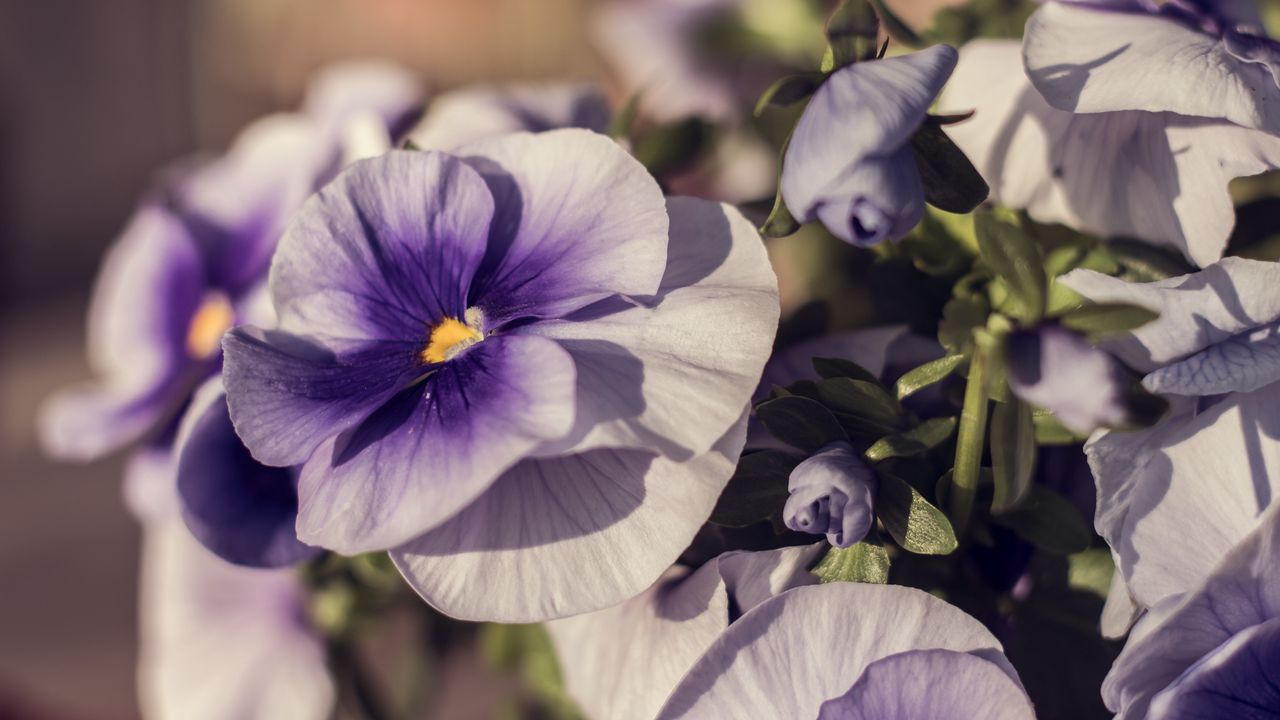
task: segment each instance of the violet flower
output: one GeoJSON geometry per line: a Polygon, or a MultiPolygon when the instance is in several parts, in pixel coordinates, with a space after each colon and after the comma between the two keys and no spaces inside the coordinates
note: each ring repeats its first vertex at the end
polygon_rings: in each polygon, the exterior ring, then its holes
{"type": "Polygon", "coordinates": [[[39,418],[41,440],[50,453],[61,458],[90,461],[151,433],[178,411],[195,384],[218,368],[221,334],[235,323],[247,321],[256,288],[261,285],[283,224],[309,193],[335,173],[349,152],[347,131],[377,117],[383,137],[381,150],[388,146],[386,134],[417,106],[421,97],[415,83],[400,70],[380,65],[362,64],[336,67],[319,77],[308,94],[306,114],[278,114],[261,119],[242,132],[226,155],[213,161],[188,163],[171,171],[159,191],[145,200],[106,259],[95,288],[88,321],[90,364],[99,380],[65,390],[48,400],[39,418]]]}
{"type": "Polygon", "coordinates": [[[400,570],[425,599],[446,613],[465,618],[539,620],[603,608],[643,590],[677,558],[709,514],[742,449],[747,402],[765,361],[778,316],[777,285],[756,231],[730,207],[688,199],[663,200],[660,190],[639,164],[604,136],[577,129],[510,135],[460,148],[457,155],[402,150],[356,164],[308,201],[283,239],[272,269],[271,292],[280,321],[278,330],[238,327],[224,339],[227,396],[235,428],[258,461],[275,466],[300,465],[298,535],[301,541],[348,554],[390,548],[400,570]],[[493,581],[480,593],[469,580],[481,572],[493,581]],[[633,555],[617,564],[610,548],[626,546],[633,555]]]}
{"type": "Polygon", "coordinates": [[[780,190],[790,213],[800,222],[819,220],[832,234],[856,246],[868,246],[900,239],[922,219],[925,205],[923,186],[910,141],[926,117],[927,112],[955,65],[958,53],[948,45],[938,45],[909,55],[852,64],[831,74],[814,95],[797,124],[784,156],[780,190]]]}
{"type": "Polygon", "coordinates": [[[1085,435],[1100,427],[1112,427],[1124,424],[1129,416],[1125,400],[1129,384],[1121,364],[1107,352],[1092,345],[1080,335],[1056,325],[1046,324],[1033,329],[1015,331],[1007,337],[1006,367],[1008,384],[1013,393],[1026,402],[1051,411],[1062,425],[1078,435],[1085,435]]]}
{"type": "Polygon", "coordinates": [[[878,482],[875,472],[847,443],[837,442],[828,445],[796,466],[789,476],[788,488],[790,493],[783,510],[783,518],[787,527],[797,532],[826,535],[830,545],[846,548],[863,540],[875,520],[873,512],[878,482]]]}
{"type": "Polygon", "coordinates": [[[755,606],[729,627],[684,676],[657,717],[661,720],[710,717],[845,718],[875,718],[879,720],[914,720],[936,717],[943,708],[949,717],[1029,720],[1034,717],[1031,704],[997,640],[976,620],[924,591],[898,586],[850,583],[833,583],[790,589],[755,606]]]}
{"type": "Polygon", "coordinates": [[[805,569],[817,561],[826,545],[818,544],[759,552],[730,552],[721,555],[694,571],[679,566],[669,569],[650,589],[615,607],[546,623],[546,627],[555,645],[566,691],[588,718],[651,720],[661,708],[664,701],[695,662],[737,618],[760,603],[792,587],[816,584],[819,579],[805,569]]]}
{"type": "MultiPolygon", "coordinates": [[[[943,106],[975,109],[975,120],[950,127],[948,133],[989,183],[993,199],[1003,205],[1024,210],[1041,223],[1061,223],[1096,235],[1134,238],[1169,247],[1202,267],[1221,258],[1235,222],[1235,207],[1227,188],[1231,180],[1280,167],[1280,138],[1221,119],[1202,109],[1174,103],[1134,110],[1116,108],[1106,111],[1065,107],[1028,78],[1020,66],[1024,48],[1031,58],[1033,41],[1042,52],[1052,42],[1066,48],[1090,50],[1098,37],[1114,38],[1107,29],[1113,21],[1134,19],[1127,14],[1049,1],[1035,17],[1080,16],[1098,20],[1096,24],[1043,38],[1029,26],[1026,44],[1001,40],[977,40],[962,48],[956,72],[942,96],[943,106]]],[[[1142,62],[1117,69],[1115,83],[1124,80],[1120,95],[1137,98],[1151,86],[1181,86],[1189,75],[1170,64],[1130,48],[1119,56],[1142,62]]],[[[1203,98],[1213,94],[1199,89],[1178,90],[1178,97],[1203,98]]],[[[1171,21],[1143,16],[1135,20],[1163,27],[1171,21]]],[[[1126,39],[1152,37],[1146,30],[1126,39]]],[[[1094,70],[1079,75],[1094,81],[1094,70]]],[[[1188,50],[1186,58],[1201,59],[1188,50]]]]}

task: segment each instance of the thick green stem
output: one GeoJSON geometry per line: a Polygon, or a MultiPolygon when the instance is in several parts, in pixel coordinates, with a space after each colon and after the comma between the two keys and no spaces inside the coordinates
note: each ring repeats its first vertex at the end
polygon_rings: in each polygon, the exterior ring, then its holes
{"type": "Polygon", "coordinates": [[[980,473],[985,437],[989,400],[989,375],[992,351],[994,344],[993,339],[983,328],[975,331],[975,342],[958,430],[956,454],[951,486],[948,499],[952,523],[958,539],[963,537],[972,513],[980,473]]]}

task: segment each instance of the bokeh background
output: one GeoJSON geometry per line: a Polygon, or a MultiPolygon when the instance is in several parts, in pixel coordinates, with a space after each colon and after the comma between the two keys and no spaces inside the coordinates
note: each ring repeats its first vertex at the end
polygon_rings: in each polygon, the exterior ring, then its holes
{"type": "MultiPolygon", "coordinates": [[[[0,501],[0,720],[111,720],[137,717],[134,689],[138,532],[120,497],[121,458],[86,465],[57,464],[41,457],[32,422],[39,401],[58,386],[89,377],[83,350],[85,307],[97,264],[158,166],[192,152],[220,152],[243,125],[264,113],[296,107],[309,73],[327,62],[350,57],[387,56],[418,72],[435,92],[474,82],[562,77],[606,79],[607,71],[588,38],[591,0],[0,0],[0,501]]],[[[475,657],[454,658],[437,685],[445,695],[441,718],[488,717],[502,688],[475,657]]],[[[905,20],[922,24],[947,0],[898,0],[891,5],[905,20]]]]}

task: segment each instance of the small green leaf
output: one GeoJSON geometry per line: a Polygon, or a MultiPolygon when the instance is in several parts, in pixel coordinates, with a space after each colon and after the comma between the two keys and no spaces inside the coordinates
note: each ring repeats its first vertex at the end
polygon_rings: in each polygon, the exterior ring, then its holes
{"type": "Polygon", "coordinates": [[[814,357],[811,361],[816,372],[824,379],[841,378],[849,378],[878,384],[878,378],[860,365],[849,360],[838,358],[828,358],[814,357]]]}
{"type": "Polygon", "coordinates": [[[924,123],[912,138],[911,144],[924,189],[925,199],[929,204],[948,212],[961,214],[971,212],[987,199],[990,188],[967,157],[950,139],[938,124],[924,123]]]}
{"type": "Polygon", "coordinates": [[[1060,315],[1059,323],[1071,329],[1094,336],[1130,331],[1143,326],[1159,317],[1159,313],[1143,307],[1120,303],[1099,303],[1085,305],[1060,315]]]}
{"type": "Polygon", "coordinates": [[[1091,531],[1073,505],[1061,495],[1041,485],[1033,485],[1022,503],[1016,508],[1006,513],[993,516],[993,521],[1012,530],[1020,536],[1040,548],[1053,554],[1066,555],[1083,551],[1089,547],[1092,537],[1091,531]]]}
{"type": "Polygon", "coordinates": [[[630,133],[634,120],[638,113],[639,105],[643,95],[643,91],[631,94],[614,117],[607,130],[608,136],[616,140],[627,138],[630,133]]]}
{"type": "Polygon", "coordinates": [[[923,364],[906,373],[899,378],[895,386],[896,395],[901,400],[928,386],[935,384],[943,380],[956,370],[965,359],[965,355],[953,354],[923,364]]]}
{"type": "Polygon", "coordinates": [[[633,148],[632,154],[652,175],[660,177],[689,166],[696,161],[709,146],[711,140],[712,128],[707,122],[698,118],[692,118],[658,128],[636,141],[633,148]]]}
{"type": "Polygon", "coordinates": [[[872,462],[879,462],[889,458],[909,456],[925,452],[943,443],[954,433],[957,422],[956,417],[941,417],[927,420],[911,430],[881,438],[864,453],[865,457],[872,462]]]}
{"type": "Polygon", "coordinates": [[[904,22],[888,8],[884,0],[870,0],[890,37],[905,45],[912,47],[920,47],[924,45],[924,41],[904,22]]]}
{"type": "Polygon", "coordinates": [[[788,496],[788,482],[790,473],[802,461],[802,457],[779,451],[767,450],[742,456],[734,473],[711,514],[710,520],[715,524],[728,527],[745,527],[769,518],[774,512],[782,508],[788,496]]]}
{"type": "Polygon", "coordinates": [[[1109,595],[1112,577],[1115,568],[1111,552],[1104,548],[1091,548],[1082,552],[1070,555],[1067,559],[1069,564],[1068,575],[1068,586],[1074,589],[1089,592],[1102,599],[1109,595]]]}
{"type": "Polygon", "coordinates": [[[831,16],[826,25],[825,32],[832,57],[832,70],[837,70],[847,65],[866,59],[874,58],[878,48],[879,19],[872,5],[865,0],[842,0],[831,16]]]}
{"type": "MultiPolygon", "coordinates": [[[[770,213],[760,228],[761,234],[766,238],[778,238],[792,235],[800,229],[801,223],[793,217],[786,205],[782,192],[780,181],[775,194],[774,204],[770,213]]],[[[789,134],[779,151],[778,172],[780,177],[791,138],[789,134]]]]}
{"type": "Polygon", "coordinates": [[[754,115],[758,117],[770,106],[776,106],[783,107],[795,104],[808,98],[820,87],[826,76],[822,73],[805,73],[783,77],[774,83],[762,93],[754,109],[754,115]]]}
{"type": "Polygon", "coordinates": [[[1082,442],[1085,438],[1078,436],[1063,426],[1050,411],[1036,407],[1032,412],[1032,418],[1035,431],[1035,440],[1038,445],[1068,445],[1082,442]]]}
{"type": "Polygon", "coordinates": [[[887,552],[883,546],[863,541],[847,548],[831,548],[815,568],[811,572],[820,578],[821,583],[842,582],[853,582],[883,584],[888,582],[890,562],[887,552]]]}
{"type": "Polygon", "coordinates": [[[898,545],[911,553],[931,555],[946,555],[954,551],[958,544],[953,528],[946,516],[906,482],[892,475],[881,474],[876,501],[876,511],[886,530],[898,545]]]}
{"type": "Polygon", "coordinates": [[[766,401],[755,408],[756,415],[775,438],[807,452],[813,452],[831,442],[846,440],[846,436],[840,424],[830,410],[817,401],[804,397],[792,395],[766,401]]]}
{"type": "Polygon", "coordinates": [[[943,316],[938,327],[938,340],[951,355],[968,356],[973,350],[973,331],[986,325],[991,309],[985,298],[974,296],[962,296],[958,295],[947,302],[943,310],[943,316]]]}
{"type": "Polygon", "coordinates": [[[903,412],[896,399],[877,383],[847,378],[834,378],[819,381],[816,385],[818,399],[835,415],[846,430],[858,435],[871,435],[878,437],[901,430],[903,422],[903,412]]]}
{"type": "Polygon", "coordinates": [[[990,431],[990,448],[995,485],[991,511],[998,513],[1011,509],[1021,502],[1031,487],[1036,456],[1035,428],[1030,407],[1015,397],[1009,396],[1005,402],[998,403],[992,412],[990,431]]]}
{"type": "Polygon", "coordinates": [[[992,210],[982,210],[975,213],[975,227],[982,258],[989,268],[1007,283],[1010,293],[1017,302],[1015,306],[1005,308],[1014,316],[1026,323],[1034,323],[1044,316],[1048,284],[1042,255],[1038,244],[1025,230],[1017,217],[1006,214],[1002,217],[992,210]]]}
{"type": "Polygon", "coordinates": [[[423,149],[411,138],[405,138],[401,144],[400,149],[412,151],[420,151],[423,149]]]}
{"type": "Polygon", "coordinates": [[[989,404],[989,370],[993,353],[994,340],[985,329],[975,330],[974,355],[971,359],[957,435],[956,451],[948,494],[948,506],[952,521],[959,533],[963,534],[968,525],[981,475],[981,462],[985,445],[985,437],[989,404]]]}

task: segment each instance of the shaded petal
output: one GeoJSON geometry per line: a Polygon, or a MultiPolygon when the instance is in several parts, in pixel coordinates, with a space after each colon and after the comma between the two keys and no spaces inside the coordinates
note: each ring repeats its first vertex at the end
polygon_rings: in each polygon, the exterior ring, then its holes
{"type": "Polygon", "coordinates": [[[576,127],[603,133],[608,129],[611,113],[606,99],[600,89],[590,84],[561,82],[520,85],[470,87],[452,91],[434,99],[426,115],[408,135],[409,139],[420,148],[449,150],[465,144],[505,134],[523,131],[538,132],[569,127],[576,127]]]}
{"type": "Polygon", "coordinates": [[[244,326],[229,331],[223,338],[224,362],[223,374],[231,418],[240,437],[258,461],[275,467],[303,464],[322,442],[356,425],[426,370],[418,356],[421,346],[408,343],[368,343],[362,350],[337,354],[285,333],[244,326]]]}
{"type": "Polygon", "coordinates": [[[973,653],[994,663],[1012,679],[1017,676],[1000,650],[1000,644],[978,621],[927,593],[906,587],[851,583],[833,583],[790,590],[757,606],[732,625],[698,661],[681,682],[658,716],[662,720],[681,717],[816,717],[823,701],[843,695],[871,663],[884,657],[911,650],[939,648],[973,653]]]}
{"type": "Polygon", "coordinates": [[[335,696],[333,683],[327,671],[324,641],[305,618],[305,594],[299,579],[292,571],[245,569],[224,563],[200,546],[177,519],[146,526],[141,582],[140,698],[145,716],[159,720],[224,720],[229,717],[250,720],[323,720],[331,715],[335,696]]]}
{"type": "Polygon", "coordinates": [[[1143,385],[1151,392],[1193,396],[1214,395],[1230,392],[1249,392],[1280,380],[1280,324],[1271,324],[1224,340],[1184,359],[1156,369],[1144,378],[1143,385]]]}
{"type": "MultiPolygon", "coordinates": [[[[1141,611],[1129,592],[1122,572],[1117,571],[1112,574],[1109,591],[1100,617],[1100,629],[1103,636],[1109,639],[1116,639],[1124,637],[1137,619],[1141,611]]],[[[1120,564],[1113,557],[1113,563],[1120,564]]]]}
{"type": "Polygon", "coordinates": [[[1224,557],[1198,587],[1184,595],[1171,597],[1141,620],[1103,684],[1103,697],[1108,707],[1119,713],[1118,718],[1145,718],[1153,697],[1173,683],[1203,658],[1240,633],[1280,617],[1280,579],[1274,571],[1280,561],[1280,502],[1269,507],[1256,528],[1224,557]]]}
{"type": "Polygon", "coordinates": [[[651,451],[598,449],[566,457],[523,461],[505,474],[481,497],[445,525],[392,551],[392,558],[407,580],[429,604],[456,618],[505,622],[534,622],[598,610],[634,596],[653,583],[683,552],[706,520],[735,467],[745,434],[745,415],[710,452],[682,463],[656,455],[651,451]],[[489,579],[485,593],[475,593],[474,579],[481,575],[489,579]]]}
{"type": "Polygon", "coordinates": [[[996,664],[970,653],[936,649],[907,651],[872,662],[846,694],[824,703],[818,712],[818,720],[915,720],[942,715],[954,718],[981,718],[993,720],[1034,720],[1035,716],[1030,702],[1020,685],[996,664]]]}
{"type": "Polygon", "coordinates": [[[298,506],[296,475],[293,470],[262,465],[253,459],[236,434],[232,425],[221,380],[215,377],[198,390],[184,418],[177,443],[177,488],[182,502],[182,516],[193,535],[207,548],[223,559],[235,564],[259,567],[281,567],[291,565],[319,553],[320,549],[307,546],[298,541],[295,529],[298,506]]]}
{"type": "Polygon", "coordinates": [[[1280,90],[1267,63],[1275,60],[1246,59],[1224,39],[1162,14],[1103,11],[1069,3],[1045,3],[1028,21],[1024,37],[1024,56],[1028,77],[1049,103],[1059,109],[1081,113],[1135,110],[1222,119],[1249,128],[1280,134],[1280,90]]]}
{"type": "Polygon", "coordinates": [[[777,328],[779,309],[777,282],[755,227],[731,206],[688,198],[671,198],[668,205],[671,221],[671,240],[666,269],[657,297],[645,305],[617,301],[602,303],[560,321],[538,322],[521,331],[554,338],[573,356],[578,369],[577,412],[574,431],[562,441],[540,448],[540,454],[548,455],[599,447],[651,447],[673,456],[688,457],[706,452],[741,414],[757,384],[777,328]]]}
{"type": "Polygon", "coordinates": [[[1081,336],[1055,325],[1046,325],[1033,330],[1020,330],[1010,334],[1007,344],[1007,373],[1009,388],[1020,398],[1034,405],[1051,411],[1064,426],[1078,434],[1087,434],[1098,428],[1123,424],[1128,416],[1125,398],[1128,383],[1120,364],[1107,352],[1091,345],[1081,336]]]}
{"type": "Polygon", "coordinates": [[[1162,435],[1125,480],[1132,485],[1127,512],[1118,531],[1109,537],[1132,596],[1140,605],[1153,606],[1163,598],[1192,590],[1257,524],[1259,515],[1280,495],[1280,420],[1273,411],[1280,401],[1280,384],[1254,393],[1231,395],[1206,411],[1178,423],[1162,435]]]}
{"type": "Polygon", "coordinates": [[[168,212],[156,206],[145,205],[138,210],[116,244],[110,249],[97,279],[88,317],[88,350],[90,367],[101,380],[67,389],[49,399],[39,413],[38,426],[42,443],[50,454],[60,458],[86,460],[97,458],[139,438],[172,411],[185,389],[178,385],[188,361],[185,348],[189,326],[204,293],[204,270],[197,247],[181,223],[168,212]]]}
{"type": "Polygon", "coordinates": [[[1193,720],[1197,718],[1272,718],[1280,716],[1280,618],[1274,618],[1239,633],[1189,669],[1171,686],[1155,697],[1151,705],[1151,714],[1164,720],[1193,720]]]}
{"type": "Polygon", "coordinates": [[[271,269],[271,291],[282,330],[311,338],[335,349],[357,347],[369,340],[419,342],[425,345],[432,326],[447,318],[464,318],[473,276],[483,258],[494,207],[493,199],[479,175],[459,159],[437,152],[395,151],[377,158],[357,162],[305,203],[281,241],[271,269]]]}
{"type": "Polygon", "coordinates": [[[978,40],[962,48],[957,71],[941,97],[943,110],[974,109],[977,120],[947,127],[949,134],[973,161],[1001,204],[1025,210],[1039,222],[1059,222],[1092,234],[1137,238],[1176,249],[1198,265],[1207,265],[1221,257],[1235,222],[1235,208],[1227,187],[1233,178],[1257,174],[1280,165],[1280,138],[1220,121],[1164,113],[1122,112],[1082,115],[1051,108],[1018,69],[1020,47],[1016,41],[978,40]]]}
{"type": "Polygon", "coordinates": [[[792,215],[805,222],[814,219],[820,206],[830,204],[837,206],[829,213],[842,215],[838,218],[821,218],[831,231],[850,242],[852,204],[882,183],[886,186],[873,200],[895,230],[917,211],[923,212],[921,183],[908,144],[956,63],[957,52],[948,45],[938,45],[909,55],[850,65],[833,73],[814,95],[796,126],[786,151],[781,179],[781,192],[792,215]]]}
{"type": "Polygon", "coordinates": [[[573,422],[574,371],[571,357],[553,342],[537,337],[495,336],[480,342],[440,367],[422,383],[405,389],[349,431],[325,441],[303,467],[299,484],[298,538],[346,554],[385,549],[404,542],[452,518],[540,442],[566,433],[573,422]]]}
{"type": "Polygon", "coordinates": [[[379,59],[347,60],[325,68],[309,82],[303,110],[321,129],[332,135],[338,134],[357,116],[367,114],[374,116],[393,138],[405,128],[405,121],[419,112],[425,99],[421,84],[411,72],[393,63],[379,59]]]}
{"type": "Polygon", "coordinates": [[[581,129],[561,129],[538,134],[518,133],[480,141],[457,149],[484,177],[497,203],[484,263],[476,277],[472,299],[494,326],[524,317],[555,318],[612,295],[650,295],[657,292],[667,260],[668,222],[661,190],[642,165],[606,136],[581,129]]]}
{"type": "Polygon", "coordinates": [[[692,573],[682,568],[672,568],[660,580],[643,593],[619,605],[600,611],[552,621],[546,624],[556,646],[567,691],[588,717],[645,720],[653,718],[678,681],[727,626],[734,612],[742,612],[790,587],[817,583],[817,578],[804,569],[818,558],[822,545],[757,552],[736,552],[723,554],[692,573]]]}
{"type": "Polygon", "coordinates": [[[1280,295],[1273,291],[1280,282],[1280,263],[1234,258],[1225,258],[1199,272],[1149,283],[1132,283],[1087,270],[1075,270],[1061,277],[1061,282],[1090,301],[1134,304],[1161,313],[1158,319],[1131,332],[1117,335],[1102,344],[1132,367],[1145,373],[1197,353],[1240,334],[1280,321],[1280,295]]]}
{"type": "Polygon", "coordinates": [[[907,145],[886,158],[866,158],[833,180],[807,212],[805,220],[817,219],[837,237],[856,246],[869,247],[884,241],[895,241],[902,238],[923,219],[925,205],[922,184],[913,149],[907,145]]]}

